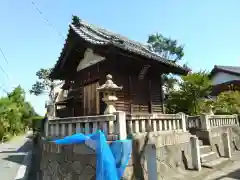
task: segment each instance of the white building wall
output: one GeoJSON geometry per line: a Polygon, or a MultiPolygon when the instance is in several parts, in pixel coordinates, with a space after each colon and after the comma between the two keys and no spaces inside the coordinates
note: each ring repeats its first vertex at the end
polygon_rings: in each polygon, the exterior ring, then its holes
{"type": "Polygon", "coordinates": [[[240,76],[228,74],[229,73],[219,72],[215,74],[211,79],[213,85],[221,84],[227,82],[235,80],[240,80],[240,76]]]}

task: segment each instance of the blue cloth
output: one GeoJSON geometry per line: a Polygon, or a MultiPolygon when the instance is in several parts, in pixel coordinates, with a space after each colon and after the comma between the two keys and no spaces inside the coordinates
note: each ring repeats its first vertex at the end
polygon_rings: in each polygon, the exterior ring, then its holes
{"type": "Polygon", "coordinates": [[[95,133],[86,135],[80,133],[65,137],[65,138],[52,141],[58,144],[77,144],[86,143],[92,147],[95,150],[97,159],[96,166],[96,180],[120,180],[120,179],[123,175],[125,169],[131,156],[132,148],[132,141],[130,140],[120,140],[112,142],[109,147],[106,138],[103,132],[99,131],[95,133]]]}

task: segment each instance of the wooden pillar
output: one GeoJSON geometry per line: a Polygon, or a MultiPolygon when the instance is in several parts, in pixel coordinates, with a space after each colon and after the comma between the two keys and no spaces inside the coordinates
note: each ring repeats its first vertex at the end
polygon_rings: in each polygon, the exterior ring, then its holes
{"type": "Polygon", "coordinates": [[[152,91],[151,84],[151,80],[149,79],[148,83],[149,81],[149,113],[152,113],[153,112],[152,107],[152,91]]]}
{"type": "Polygon", "coordinates": [[[161,93],[160,91],[161,97],[161,102],[164,115],[165,113],[164,101],[164,97],[163,86],[163,80],[162,75],[161,73],[160,79],[161,93]]]}
{"type": "Polygon", "coordinates": [[[131,76],[129,76],[128,83],[129,83],[128,88],[129,86],[129,111],[131,115],[132,113],[132,97],[133,99],[132,92],[132,80],[131,76]]]}

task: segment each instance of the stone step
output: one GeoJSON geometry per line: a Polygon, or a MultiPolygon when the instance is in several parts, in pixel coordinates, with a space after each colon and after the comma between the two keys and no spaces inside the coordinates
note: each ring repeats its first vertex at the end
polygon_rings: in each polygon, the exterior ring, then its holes
{"type": "Polygon", "coordinates": [[[201,161],[201,163],[209,162],[217,159],[218,157],[217,153],[212,151],[213,152],[205,153],[207,154],[202,154],[200,155],[201,161]]]}
{"type": "Polygon", "coordinates": [[[206,145],[202,145],[201,147],[200,145],[200,154],[204,154],[209,153],[212,151],[211,146],[206,145]]]}

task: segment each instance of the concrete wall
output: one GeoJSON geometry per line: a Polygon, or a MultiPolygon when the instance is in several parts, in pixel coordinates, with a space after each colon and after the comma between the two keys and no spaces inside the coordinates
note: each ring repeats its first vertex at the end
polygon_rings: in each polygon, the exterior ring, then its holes
{"type": "Polygon", "coordinates": [[[88,180],[95,180],[96,158],[95,153],[93,150],[82,144],[80,145],[57,145],[53,143],[42,141],[42,149],[40,169],[39,178],[41,180],[77,180],[81,179],[88,180]]]}
{"type": "Polygon", "coordinates": [[[240,150],[240,128],[236,126],[230,126],[226,127],[221,127],[212,129],[209,133],[210,141],[211,146],[214,151],[218,153],[220,157],[223,157],[224,155],[223,138],[223,134],[224,132],[228,132],[229,134],[229,138],[231,142],[231,150],[232,152],[238,150],[240,150]]]}
{"type": "MultiPolygon", "coordinates": [[[[150,134],[135,135],[133,142],[133,150],[132,157],[125,172],[124,179],[129,180],[133,178],[141,180],[148,179],[148,172],[147,161],[149,157],[147,157],[147,147],[152,146],[156,147],[156,160],[157,176],[161,179],[173,174],[175,175],[182,170],[187,168],[191,169],[192,160],[191,156],[190,137],[190,133],[166,133],[159,136],[150,133],[150,134]]],[[[95,180],[96,157],[93,150],[84,145],[58,145],[48,142],[42,141],[40,173],[39,174],[40,180],[76,180],[80,179],[89,180],[95,180]]]]}
{"type": "Polygon", "coordinates": [[[133,177],[140,180],[144,179],[148,179],[148,172],[147,161],[149,160],[147,156],[147,146],[155,146],[156,150],[156,159],[157,173],[158,179],[166,178],[166,177],[170,178],[170,175],[175,175],[180,172],[184,169],[192,169],[192,164],[190,140],[190,133],[163,133],[159,135],[154,136],[154,133],[144,135],[135,135],[133,142],[133,152],[131,161],[129,163],[124,175],[124,178],[129,180],[133,177]]]}

